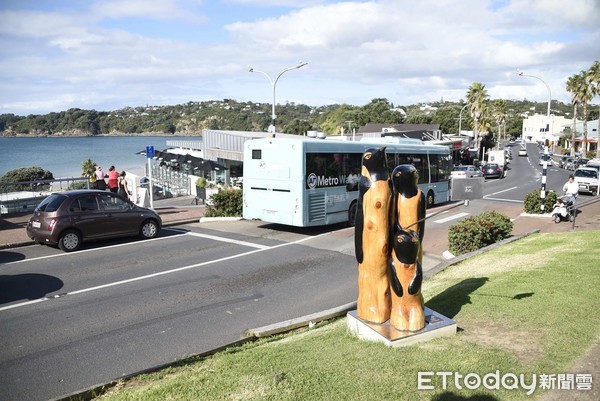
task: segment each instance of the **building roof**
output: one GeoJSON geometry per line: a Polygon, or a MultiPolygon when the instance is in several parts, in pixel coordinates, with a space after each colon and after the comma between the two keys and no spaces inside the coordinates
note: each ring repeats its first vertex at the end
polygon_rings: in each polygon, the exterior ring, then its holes
{"type": "Polygon", "coordinates": [[[365,133],[382,132],[383,129],[387,128],[391,128],[397,132],[412,131],[426,131],[432,133],[440,130],[440,124],[396,124],[368,123],[359,129],[357,134],[365,133]]]}

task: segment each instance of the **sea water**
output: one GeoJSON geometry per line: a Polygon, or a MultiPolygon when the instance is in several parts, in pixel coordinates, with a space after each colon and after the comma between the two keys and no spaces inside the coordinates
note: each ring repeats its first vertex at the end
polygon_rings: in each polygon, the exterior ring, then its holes
{"type": "Polygon", "coordinates": [[[82,161],[89,159],[102,167],[106,173],[112,164],[119,171],[127,171],[143,177],[147,161],[146,155],[138,153],[145,151],[147,146],[154,146],[154,150],[163,150],[167,148],[167,140],[194,141],[199,141],[202,137],[194,136],[120,136],[114,137],[96,136],[89,137],[0,137],[0,177],[10,170],[29,167],[40,167],[53,173],[54,178],[69,177],[80,177],[82,172],[82,161]]]}

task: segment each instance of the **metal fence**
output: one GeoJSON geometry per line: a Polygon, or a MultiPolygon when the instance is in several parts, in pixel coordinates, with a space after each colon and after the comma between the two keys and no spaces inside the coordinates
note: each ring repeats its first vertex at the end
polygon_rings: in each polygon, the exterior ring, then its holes
{"type": "Polygon", "coordinates": [[[0,215],[8,214],[32,212],[35,208],[45,197],[54,192],[79,189],[89,189],[90,185],[89,180],[84,177],[63,178],[48,180],[41,180],[18,182],[13,183],[5,182],[0,182],[0,215]]]}
{"type": "Polygon", "coordinates": [[[189,171],[184,168],[187,166],[182,166],[180,170],[174,169],[173,166],[167,165],[162,166],[154,161],[151,165],[152,171],[153,187],[153,193],[154,199],[161,199],[189,195],[190,193],[189,171]]]}

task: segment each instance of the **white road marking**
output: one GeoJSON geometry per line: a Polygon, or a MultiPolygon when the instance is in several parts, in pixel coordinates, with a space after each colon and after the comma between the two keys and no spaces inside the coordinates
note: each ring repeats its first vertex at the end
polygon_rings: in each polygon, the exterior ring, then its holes
{"type": "Polygon", "coordinates": [[[515,189],[519,188],[516,186],[514,187],[512,187],[501,191],[495,192],[485,196],[484,195],[484,199],[485,197],[494,195],[505,192],[515,189]]]}
{"type": "Polygon", "coordinates": [[[491,197],[494,195],[509,191],[517,188],[519,188],[515,186],[501,191],[496,192],[483,196],[483,199],[488,200],[500,201],[505,202],[524,203],[524,201],[520,200],[507,199],[503,198],[497,198],[491,197]]]}
{"type": "MultiPolygon", "coordinates": [[[[142,276],[135,277],[128,279],[96,286],[73,291],[66,293],[60,295],[60,298],[71,295],[76,295],[81,294],[130,283],[145,280],[152,278],[166,275],[197,268],[225,261],[242,257],[253,254],[291,245],[299,244],[306,241],[328,234],[324,233],[316,236],[307,237],[296,241],[277,245],[270,247],[266,247],[230,256],[212,260],[196,264],[185,266],[164,271],[142,276]]],[[[51,296],[29,301],[14,304],[2,307],[0,307],[0,312],[50,300],[58,297],[51,296]]],[[[163,238],[173,238],[171,237],[165,237],[163,238]]]]}
{"type": "Polygon", "coordinates": [[[436,220],[433,222],[441,224],[449,221],[461,218],[470,214],[471,213],[461,212],[442,219],[436,220]]]}
{"type": "MultiPolygon", "coordinates": [[[[78,251],[72,252],[65,252],[39,257],[31,258],[10,262],[4,263],[0,263],[0,265],[7,265],[39,260],[43,260],[51,258],[60,257],[69,257],[74,255],[102,250],[107,249],[128,246],[144,243],[152,241],[157,241],[164,240],[181,236],[188,234],[186,232],[181,234],[173,235],[166,237],[162,237],[150,239],[142,240],[141,242],[137,241],[129,242],[125,243],[106,246],[99,248],[86,249],[78,251]]],[[[32,246],[38,246],[37,244],[32,246]]]]}
{"type": "Polygon", "coordinates": [[[187,235],[204,238],[222,242],[230,243],[250,247],[261,249],[268,249],[269,246],[252,243],[244,241],[236,240],[224,237],[215,236],[206,234],[202,234],[193,232],[189,232],[187,235]]]}

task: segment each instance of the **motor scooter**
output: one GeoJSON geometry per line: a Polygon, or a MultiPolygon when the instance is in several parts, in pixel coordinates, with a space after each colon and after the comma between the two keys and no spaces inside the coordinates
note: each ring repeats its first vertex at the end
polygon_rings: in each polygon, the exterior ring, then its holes
{"type": "Polygon", "coordinates": [[[573,198],[569,195],[565,195],[558,198],[556,203],[553,208],[551,215],[555,223],[559,223],[564,220],[572,222],[574,221],[574,212],[575,214],[573,198]]]}

